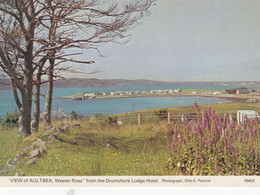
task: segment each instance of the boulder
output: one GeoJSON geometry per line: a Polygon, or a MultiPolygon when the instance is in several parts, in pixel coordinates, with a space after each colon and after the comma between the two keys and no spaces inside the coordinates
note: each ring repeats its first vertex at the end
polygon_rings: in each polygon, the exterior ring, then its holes
{"type": "Polygon", "coordinates": [[[29,157],[28,156],[28,155],[23,152],[21,152],[17,154],[13,160],[13,161],[17,162],[16,163],[21,161],[29,157]]]}
{"type": "Polygon", "coordinates": [[[0,171],[1,174],[12,172],[14,172],[15,168],[16,170],[16,165],[9,164],[7,163],[6,167],[0,171]]]}
{"type": "Polygon", "coordinates": [[[59,127],[60,132],[65,133],[69,133],[70,129],[70,125],[63,125],[59,127]]]}
{"type": "Polygon", "coordinates": [[[30,153],[30,159],[32,159],[36,158],[36,159],[42,156],[42,153],[40,149],[34,149],[36,150],[32,150],[30,153]]]}
{"type": "Polygon", "coordinates": [[[30,165],[36,163],[37,159],[38,158],[34,158],[30,159],[30,160],[26,162],[26,165],[30,165]]]}
{"type": "Polygon", "coordinates": [[[50,136],[49,134],[48,139],[51,140],[57,139],[57,136],[53,134],[51,135],[50,136]]]}
{"type": "Polygon", "coordinates": [[[117,125],[121,126],[125,124],[121,121],[117,121],[117,125]]]}
{"type": "Polygon", "coordinates": [[[32,147],[35,148],[42,149],[40,150],[46,151],[47,149],[47,143],[44,141],[40,139],[38,139],[38,140],[32,143],[32,147]]]}

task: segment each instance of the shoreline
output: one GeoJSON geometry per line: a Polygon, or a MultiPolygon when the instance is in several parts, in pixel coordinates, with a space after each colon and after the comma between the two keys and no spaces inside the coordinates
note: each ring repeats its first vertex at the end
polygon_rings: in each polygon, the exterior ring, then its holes
{"type": "Polygon", "coordinates": [[[98,97],[81,100],[79,99],[73,99],[76,98],[71,96],[63,97],[57,97],[54,99],[70,99],[76,101],[84,101],[92,99],[121,99],[128,98],[153,97],[192,97],[203,97],[216,98],[228,100],[232,102],[246,102],[246,100],[250,99],[254,99],[257,101],[254,103],[260,103],[260,97],[258,96],[244,97],[232,96],[218,95],[214,95],[192,94],[173,94],[169,95],[165,94],[167,95],[149,95],[145,96],[141,95],[125,96],[112,96],[98,97]]]}

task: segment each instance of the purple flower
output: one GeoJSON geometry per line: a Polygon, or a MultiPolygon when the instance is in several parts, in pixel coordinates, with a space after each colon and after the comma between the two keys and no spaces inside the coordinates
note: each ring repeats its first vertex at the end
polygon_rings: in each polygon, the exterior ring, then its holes
{"type": "Polygon", "coordinates": [[[237,146],[235,149],[235,157],[238,158],[239,156],[239,152],[237,146]]]}
{"type": "Polygon", "coordinates": [[[201,157],[200,161],[203,165],[205,162],[206,161],[202,158],[201,157]]]}

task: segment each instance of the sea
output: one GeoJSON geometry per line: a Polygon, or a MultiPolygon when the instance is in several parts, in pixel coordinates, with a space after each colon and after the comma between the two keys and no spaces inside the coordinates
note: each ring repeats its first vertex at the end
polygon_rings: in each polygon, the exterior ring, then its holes
{"type": "MultiPolygon", "coordinates": [[[[217,90],[230,89],[242,87],[245,87],[249,89],[260,89],[260,87],[243,86],[229,85],[230,86],[222,85],[203,85],[167,83],[161,84],[137,85],[127,85],[108,87],[99,87],[77,88],[54,88],[53,110],[63,109],[65,113],[69,116],[72,111],[74,111],[81,115],[88,116],[93,116],[98,113],[107,115],[145,110],[151,109],[173,107],[192,106],[195,101],[200,105],[212,104],[230,102],[227,100],[222,99],[207,97],[190,96],[188,97],[172,97],[168,96],[162,97],[139,97],[133,98],[111,99],[92,99],[81,101],[74,100],[68,99],[58,99],[58,97],[63,97],[85,92],[100,92],[133,91],[141,91],[173,89],[195,89],[217,90]]],[[[12,112],[17,109],[11,90],[0,90],[0,118],[3,118],[6,114],[6,112],[12,112]]],[[[44,100],[45,99],[41,98],[41,111],[44,107],[44,100]]],[[[46,93],[46,89],[42,88],[42,93],[46,93]]]]}

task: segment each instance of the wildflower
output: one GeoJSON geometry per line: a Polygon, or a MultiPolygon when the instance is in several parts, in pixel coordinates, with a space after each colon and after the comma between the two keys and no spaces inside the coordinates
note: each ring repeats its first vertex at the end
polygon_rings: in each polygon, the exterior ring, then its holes
{"type": "Polygon", "coordinates": [[[234,169],[233,168],[232,175],[236,175],[236,173],[234,169]]]}
{"type": "Polygon", "coordinates": [[[219,171],[218,162],[216,162],[216,171],[218,174],[219,171]]]}
{"type": "Polygon", "coordinates": [[[176,125],[173,131],[176,135],[178,132],[177,126],[176,125]]]}
{"type": "Polygon", "coordinates": [[[201,157],[200,161],[203,165],[205,162],[206,161],[202,158],[201,157]]]}
{"type": "Polygon", "coordinates": [[[205,137],[204,135],[201,139],[201,142],[203,146],[205,143],[205,137]]]}
{"type": "Polygon", "coordinates": [[[235,151],[235,157],[238,158],[239,156],[239,152],[236,146],[235,151]]]}
{"type": "Polygon", "coordinates": [[[199,156],[199,149],[197,149],[196,152],[197,156],[199,156]]]}

